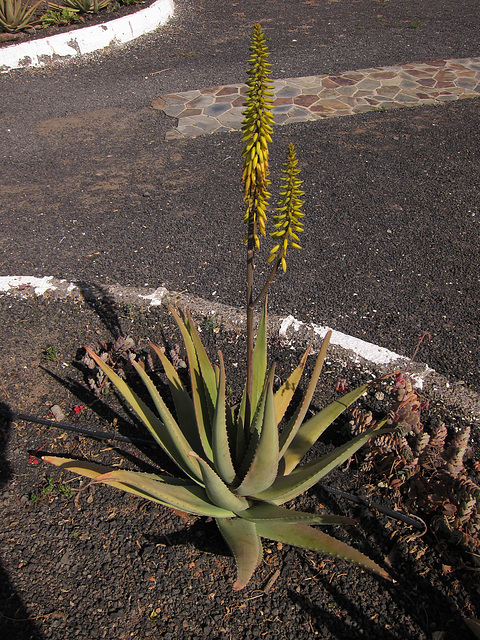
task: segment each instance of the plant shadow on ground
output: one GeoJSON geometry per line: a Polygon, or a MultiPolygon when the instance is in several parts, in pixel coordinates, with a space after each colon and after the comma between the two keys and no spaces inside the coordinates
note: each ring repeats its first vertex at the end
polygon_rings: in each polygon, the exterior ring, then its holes
{"type": "MultiPolygon", "coordinates": [[[[35,623],[30,616],[20,596],[13,586],[0,561],[0,601],[2,605],[0,613],[0,637],[12,640],[23,640],[27,638],[31,640],[40,640],[41,636],[35,623]]],[[[3,486],[7,486],[12,476],[11,466],[4,456],[13,422],[8,416],[10,409],[6,404],[0,402],[0,497],[3,486]]]]}
{"type": "MultiPolygon", "coordinates": [[[[403,533],[409,529],[377,513],[336,498],[315,487],[308,498],[315,499],[330,512],[350,516],[357,520],[358,526],[335,530],[335,536],[352,542],[366,554],[380,562],[379,550],[387,550],[387,554],[392,560],[390,572],[396,583],[380,583],[381,591],[359,579],[360,569],[355,567],[353,571],[343,563],[333,563],[327,558],[293,548],[286,554],[296,554],[302,567],[303,585],[308,588],[288,589],[289,598],[309,616],[313,632],[322,636],[350,639],[355,631],[360,632],[360,637],[391,639],[400,637],[404,640],[418,640],[420,629],[428,639],[437,631],[440,638],[456,637],[457,630],[462,630],[465,638],[469,636],[455,597],[451,597],[449,591],[433,574],[440,569],[441,557],[435,547],[435,541],[427,533],[427,540],[422,543],[426,556],[418,557],[412,550],[414,543],[410,541],[402,542],[403,533]],[[395,622],[384,624],[394,603],[397,610],[395,622]],[[370,599],[375,611],[364,606],[366,599],[370,599]]],[[[474,602],[478,586],[473,581],[466,589],[474,602]]],[[[453,594],[458,593],[448,576],[453,594]]],[[[341,484],[343,473],[334,479],[341,484]]]]}

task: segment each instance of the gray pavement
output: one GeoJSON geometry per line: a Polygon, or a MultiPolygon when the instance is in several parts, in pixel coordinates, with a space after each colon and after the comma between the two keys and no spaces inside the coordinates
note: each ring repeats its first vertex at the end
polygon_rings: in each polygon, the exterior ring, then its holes
{"type": "MultiPolygon", "coordinates": [[[[242,301],[243,275],[239,134],[222,132],[193,139],[164,141],[174,121],[149,105],[161,95],[244,81],[250,27],[260,20],[270,42],[273,78],[303,77],[376,67],[478,57],[480,50],[480,15],[471,2],[416,2],[331,2],[211,2],[177,2],[175,18],[163,28],[123,48],[39,70],[14,71],[0,77],[1,150],[3,174],[0,190],[1,275],[50,275],[74,281],[169,288],[240,307],[242,301]]],[[[433,340],[420,357],[441,373],[479,391],[480,198],[477,175],[480,166],[479,99],[441,105],[362,114],[276,128],[272,153],[272,176],[277,175],[289,140],[296,144],[307,196],[304,250],[293,257],[286,275],[279,278],[271,298],[272,311],[331,326],[409,356],[421,331],[430,330],[433,340]]]]}

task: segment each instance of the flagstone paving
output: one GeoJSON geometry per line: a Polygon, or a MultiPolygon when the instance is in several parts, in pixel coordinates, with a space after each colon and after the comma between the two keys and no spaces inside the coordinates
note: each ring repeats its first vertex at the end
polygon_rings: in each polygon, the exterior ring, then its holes
{"type": "MultiPolygon", "coordinates": [[[[340,73],[296,78],[278,79],[273,81],[273,116],[277,125],[316,120],[324,118],[343,116],[370,111],[435,104],[467,98],[480,97],[480,58],[438,60],[433,62],[373,68],[340,73]]],[[[242,113],[247,89],[245,83],[222,86],[163,95],[153,100],[152,107],[163,111],[167,115],[178,119],[176,128],[166,133],[166,139],[186,138],[206,134],[239,130],[243,119],[242,113]]]]}

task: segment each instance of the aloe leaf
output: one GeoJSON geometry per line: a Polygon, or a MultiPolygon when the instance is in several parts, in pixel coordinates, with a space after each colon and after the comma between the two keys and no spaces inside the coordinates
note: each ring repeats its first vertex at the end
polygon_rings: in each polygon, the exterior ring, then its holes
{"type": "Polygon", "coordinates": [[[198,456],[193,452],[191,452],[192,457],[195,457],[198,461],[201,469],[206,492],[212,503],[224,509],[239,513],[249,507],[251,503],[245,498],[233,493],[209,464],[198,456]]]}
{"type": "Polygon", "coordinates": [[[472,617],[470,618],[466,618],[462,616],[463,621],[475,637],[478,640],[480,640],[480,620],[477,619],[472,617]]]}
{"type": "Polygon", "coordinates": [[[274,367],[271,368],[270,374],[265,386],[265,407],[262,427],[260,435],[251,464],[243,480],[240,485],[236,490],[237,495],[251,495],[260,492],[270,486],[276,477],[278,470],[279,447],[278,436],[278,429],[275,411],[275,406],[273,392],[273,385],[274,367]]]}
{"type": "Polygon", "coordinates": [[[256,530],[258,535],[280,542],[309,549],[341,558],[360,565],[376,573],[387,580],[391,580],[389,574],[375,562],[362,553],[347,544],[305,524],[287,524],[275,522],[273,523],[256,523],[256,530]]]}
{"type": "MultiPolygon", "coordinates": [[[[252,431],[248,445],[248,447],[241,458],[237,449],[237,458],[238,462],[237,467],[239,470],[237,477],[237,486],[241,483],[249,469],[253,461],[258,444],[264,419],[267,385],[265,385],[264,391],[258,403],[255,415],[253,417],[251,425],[252,431]]],[[[237,436],[239,431],[243,431],[238,424],[237,429],[237,436]]]]}
{"type": "Polygon", "coordinates": [[[324,432],[341,413],[362,396],[368,388],[369,384],[364,384],[335,401],[330,404],[311,418],[300,427],[297,433],[283,455],[280,467],[284,475],[288,475],[298,464],[302,458],[324,432]]]}
{"type": "Polygon", "coordinates": [[[278,522],[299,523],[307,521],[311,524],[326,525],[342,525],[357,524],[356,520],[343,516],[327,515],[304,512],[286,508],[270,503],[262,502],[255,504],[242,512],[240,517],[253,522],[262,522],[271,521],[278,522]]]}
{"type": "Polygon", "coordinates": [[[225,368],[222,354],[219,350],[219,356],[220,362],[217,399],[212,428],[212,446],[214,466],[221,478],[228,484],[232,483],[236,476],[236,472],[232,463],[228,438],[226,415],[225,392],[225,368]]]}
{"type": "Polygon", "coordinates": [[[392,431],[390,429],[372,430],[363,433],[331,451],[320,458],[301,466],[289,475],[277,477],[271,487],[257,494],[252,494],[253,498],[281,504],[303,493],[330,472],[349,458],[371,438],[392,431]]]}
{"type": "Polygon", "coordinates": [[[7,0],[6,2],[0,3],[0,26],[4,27],[6,31],[18,31],[23,29],[31,24],[34,13],[43,0],[39,0],[37,3],[30,7],[28,2],[23,3],[19,1],[12,2],[12,0],[7,0]]]}
{"type": "Polygon", "coordinates": [[[108,466],[92,462],[81,461],[66,457],[45,455],[40,457],[42,460],[61,468],[68,470],[89,478],[94,479],[98,476],[109,472],[113,470],[113,468],[108,466]]]}
{"type": "Polygon", "coordinates": [[[193,425],[182,425],[182,429],[173,417],[156,387],[144,369],[132,358],[131,362],[140,376],[148,391],[153,401],[167,432],[162,436],[167,445],[167,436],[175,447],[175,453],[171,453],[172,457],[175,455],[174,459],[180,458],[182,462],[181,469],[188,467],[190,476],[194,475],[196,481],[201,481],[201,473],[198,464],[189,454],[193,447],[185,435],[185,428],[189,427],[188,431],[193,431],[193,425]]]}
{"type": "Polygon", "coordinates": [[[160,349],[154,344],[150,342],[150,346],[154,351],[160,360],[165,372],[174,403],[177,417],[177,421],[188,438],[192,443],[194,450],[201,451],[201,443],[198,430],[194,405],[189,393],[185,389],[181,381],[179,374],[170,361],[160,349]]]}
{"type": "Polygon", "coordinates": [[[299,364],[284,383],[277,391],[275,394],[275,407],[277,419],[277,424],[279,424],[283,418],[286,411],[293,397],[300,381],[307,359],[310,350],[309,346],[303,355],[299,364]]]}
{"type": "Polygon", "coordinates": [[[256,526],[254,523],[238,518],[232,519],[217,519],[217,524],[221,533],[231,550],[235,558],[237,567],[237,579],[233,586],[234,590],[241,590],[247,585],[255,570],[261,561],[263,553],[262,543],[260,538],[256,532],[256,526]]]}
{"type": "MultiPolygon", "coordinates": [[[[252,402],[251,415],[253,416],[258,408],[264,386],[267,373],[267,339],[266,335],[267,317],[267,298],[265,302],[258,328],[256,341],[253,352],[253,373],[252,402]]],[[[246,400],[247,392],[245,387],[242,398],[238,417],[239,423],[239,430],[245,431],[244,426],[245,416],[246,400]]]]}
{"type": "MultiPolygon", "coordinates": [[[[200,471],[197,465],[191,461],[179,441],[174,434],[173,425],[165,425],[150,409],[130,388],[124,380],[117,374],[99,357],[92,351],[88,348],[85,349],[115,386],[119,392],[129,404],[152,435],[171,459],[189,476],[196,481],[201,481],[201,476],[200,471]]],[[[175,422],[175,431],[179,432],[178,426],[175,422]]],[[[137,365],[137,371],[141,368],[137,365]]]]}
{"type": "MultiPolygon", "coordinates": [[[[213,401],[206,388],[204,382],[194,343],[190,334],[185,324],[173,308],[168,307],[173,316],[182,334],[187,355],[192,389],[192,396],[195,409],[196,419],[200,438],[205,455],[209,460],[213,459],[211,444],[211,421],[213,414],[213,401]]],[[[213,379],[215,375],[212,367],[213,379]]]]}
{"type": "Polygon", "coordinates": [[[246,452],[246,442],[244,426],[244,416],[241,415],[241,407],[236,417],[233,413],[233,422],[231,431],[232,437],[232,443],[234,459],[234,462],[237,469],[241,467],[241,465],[245,458],[246,452]]]}
{"type": "Polygon", "coordinates": [[[289,423],[281,434],[280,441],[280,457],[283,457],[290,444],[297,434],[301,426],[312,400],[323,366],[332,333],[330,330],[326,335],[322,343],[308,387],[303,399],[289,423]]]}
{"type": "MultiPolygon", "coordinates": [[[[252,418],[251,429],[252,439],[249,444],[250,446],[253,442],[253,452],[255,452],[263,428],[268,388],[270,383],[273,385],[275,362],[269,372],[267,380],[264,381],[264,388],[257,404],[256,411],[252,418]]],[[[253,460],[253,454],[251,458],[253,460]]],[[[250,459],[249,466],[251,463],[250,459]]]]}
{"type": "Polygon", "coordinates": [[[137,496],[144,498],[171,508],[202,516],[221,518],[233,517],[233,512],[221,508],[211,503],[204,489],[186,480],[153,474],[115,469],[91,462],[85,462],[53,456],[44,456],[42,459],[56,466],[114,487],[137,496]]]}
{"type": "Polygon", "coordinates": [[[30,19],[39,5],[42,4],[43,0],[41,0],[35,4],[27,11],[23,17],[23,21],[22,24],[24,25],[28,25],[30,21],[30,19]]]}
{"type": "Polygon", "coordinates": [[[212,365],[205,350],[190,314],[187,312],[185,316],[185,325],[194,345],[195,350],[200,368],[202,379],[211,400],[211,416],[213,416],[213,408],[216,399],[217,387],[214,367],[212,365]]]}

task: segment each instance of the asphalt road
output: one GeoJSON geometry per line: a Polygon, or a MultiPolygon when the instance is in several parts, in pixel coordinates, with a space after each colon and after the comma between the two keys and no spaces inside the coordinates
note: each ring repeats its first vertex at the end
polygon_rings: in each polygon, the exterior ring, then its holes
{"type": "MultiPolygon", "coordinates": [[[[179,1],[175,17],[166,27],[126,47],[46,69],[17,71],[0,76],[0,155],[3,161],[0,188],[0,275],[50,275],[75,281],[165,287],[240,306],[243,302],[244,258],[238,134],[219,134],[183,141],[165,142],[164,137],[174,122],[149,106],[152,99],[165,93],[243,81],[252,25],[259,20],[270,40],[272,77],[290,77],[447,58],[480,56],[480,1],[472,1],[341,0],[179,1]]],[[[288,141],[296,145],[306,192],[304,250],[292,256],[286,276],[280,276],[271,293],[271,310],[328,325],[409,356],[421,331],[431,331],[432,341],[419,356],[441,373],[480,391],[479,354],[480,230],[480,134],[479,130],[480,100],[472,99],[442,106],[374,113],[277,128],[270,158],[274,186],[288,141]]]]}

